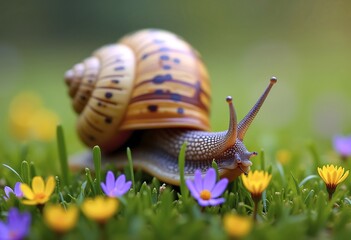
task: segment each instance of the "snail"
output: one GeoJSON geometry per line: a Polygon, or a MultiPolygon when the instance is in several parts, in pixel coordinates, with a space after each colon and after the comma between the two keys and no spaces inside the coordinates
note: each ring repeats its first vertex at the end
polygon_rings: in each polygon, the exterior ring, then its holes
{"type": "MultiPolygon", "coordinates": [[[[138,31],[124,37],[117,43],[104,46],[94,52],[92,56],[77,64],[65,73],[65,81],[68,87],[74,110],[79,114],[77,125],[78,134],[84,143],[91,147],[99,144],[104,154],[104,161],[111,162],[120,168],[127,164],[127,157],[125,151],[127,146],[131,147],[134,168],[139,168],[167,183],[179,186],[178,156],[182,143],[187,142],[185,161],[185,178],[192,178],[196,169],[200,169],[204,172],[211,166],[213,159],[217,163],[220,176],[233,180],[241,174],[248,172],[252,163],[250,159],[257,152],[249,152],[243,143],[245,134],[258,112],[277,79],[272,77],[267,88],[247,115],[238,124],[236,114],[231,96],[226,98],[229,109],[229,125],[228,130],[220,132],[210,132],[209,118],[211,95],[208,73],[198,52],[178,36],[168,31],[153,29],[147,29],[138,31]]],[[[91,151],[73,157],[70,162],[71,168],[81,168],[91,165],[92,159],[91,151]]]]}

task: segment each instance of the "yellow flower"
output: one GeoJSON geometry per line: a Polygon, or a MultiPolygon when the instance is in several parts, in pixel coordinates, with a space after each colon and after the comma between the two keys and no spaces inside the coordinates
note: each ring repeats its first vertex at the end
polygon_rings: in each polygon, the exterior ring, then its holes
{"type": "Polygon", "coordinates": [[[247,190],[251,193],[253,200],[258,201],[261,197],[262,193],[267,187],[271,179],[272,175],[267,173],[267,172],[255,170],[254,172],[250,171],[247,175],[242,175],[242,177],[243,183],[247,190]]]}
{"type": "Polygon", "coordinates": [[[73,206],[68,207],[66,211],[61,205],[49,205],[44,208],[43,216],[44,214],[44,219],[46,223],[50,228],[56,232],[60,233],[64,233],[70,230],[75,227],[77,221],[78,215],[78,211],[77,207],[73,206]]]}
{"type": "Polygon", "coordinates": [[[285,165],[289,163],[292,157],[292,155],[290,151],[288,150],[282,149],[278,151],[277,151],[276,155],[276,159],[283,165],[285,165]]]}
{"type": "Polygon", "coordinates": [[[118,208],[119,204],[118,200],[115,198],[107,198],[100,196],[97,197],[93,199],[88,199],[83,202],[82,206],[82,210],[85,215],[90,219],[94,220],[100,223],[104,223],[115,214],[118,208]]]}
{"type": "Polygon", "coordinates": [[[26,184],[22,183],[20,187],[26,200],[22,200],[22,203],[27,205],[31,205],[42,204],[46,203],[49,199],[54,190],[55,186],[55,181],[53,176],[50,176],[47,180],[45,185],[43,178],[39,176],[37,176],[33,178],[32,183],[32,188],[31,188],[26,184]]]}
{"type": "Polygon", "coordinates": [[[230,237],[236,238],[240,238],[245,236],[249,233],[252,228],[253,223],[251,218],[247,217],[245,217],[233,214],[226,214],[223,219],[223,223],[225,231],[227,232],[230,237]]]}
{"type": "Polygon", "coordinates": [[[318,166],[318,173],[325,183],[329,194],[329,198],[331,199],[332,195],[335,191],[337,185],[345,180],[349,174],[349,170],[345,172],[345,169],[341,167],[337,167],[331,164],[332,165],[327,165],[320,168],[318,166]]]}
{"type": "Polygon", "coordinates": [[[53,139],[56,134],[56,128],[58,121],[57,115],[53,112],[43,107],[41,100],[38,95],[30,92],[23,92],[16,96],[15,96],[10,105],[9,119],[10,127],[13,136],[20,140],[36,139],[41,140],[47,141],[53,139]]]}

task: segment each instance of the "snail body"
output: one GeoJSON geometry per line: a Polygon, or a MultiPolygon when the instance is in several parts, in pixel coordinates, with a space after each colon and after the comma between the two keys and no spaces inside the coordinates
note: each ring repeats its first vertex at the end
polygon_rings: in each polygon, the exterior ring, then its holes
{"type": "MultiPolygon", "coordinates": [[[[103,157],[107,160],[116,163],[117,167],[121,167],[126,164],[125,144],[131,147],[134,166],[142,169],[168,183],[179,185],[179,172],[177,162],[180,146],[187,141],[185,172],[186,177],[192,177],[196,169],[206,170],[210,167],[213,160],[217,162],[221,176],[233,180],[242,173],[248,172],[251,165],[250,157],[257,154],[247,150],[243,143],[244,136],[247,130],[267,96],[276,79],[272,78],[269,85],[251,110],[240,123],[237,123],[236,116],[231,97],[226,97],[230,112],[229,126],[228,130],[221,132],[209,132],[210,128],[209,119],[211,94],[208,73],[198,53],[186,42],[174,34],[163,30],[153,30],[147,29],[136,32],[121,39],[118,43],[105,46],[95,51],[93,55],[66,72],[65,79],[69,89],[69,94],[73,101],[73,108],[79,115],[77,126],[78,133],[83,142],[90,146],[99,145],[105,153],[110,153],[103,157]]],[[[82,168],[91,162],[91,152],[75,157],[71,162],[71,166],[75,168],[82,168]]]]}

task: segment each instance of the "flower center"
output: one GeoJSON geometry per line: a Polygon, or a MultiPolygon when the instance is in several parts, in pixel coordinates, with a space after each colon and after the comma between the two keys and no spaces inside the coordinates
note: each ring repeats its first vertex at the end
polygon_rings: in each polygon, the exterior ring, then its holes
{"type": "Polygon", "coordinates": [[[211,198],[211,192],[210,191],[205,189],[206,190],[202,190],[200,194],[201,199],[206,200],[212,199],[211,198]]]}
{"type": "Polygon", "coordinates": [[[40,200],[44,199],[46,196],[44,193],[39,193],[35,195],[35,199],[40,200]]]}
{"type": "Polygon", "coordinates": [[[17,239],[18,235],[16,231],[11,231],[10,229],[9,233],[10,239],[17,239]]]}

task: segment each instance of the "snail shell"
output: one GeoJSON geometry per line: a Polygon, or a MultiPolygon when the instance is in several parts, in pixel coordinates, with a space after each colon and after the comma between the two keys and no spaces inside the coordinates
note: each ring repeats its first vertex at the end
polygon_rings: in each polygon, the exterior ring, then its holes
{"type": "Polygon", "coordinates": [[[187,128],[208,131],[210,127],[209,120],[210,90],[208,74],[198,54],[189,44],[170,32],[157,30],[143,30],[122,38],[118,43],[105,46],[94,52],[92,56],[77,64],[67,72],[65,78],[73,104],[73,108],[79,115],[77,127],[78,133],[84,143],[91,147],[97,145],[108,151],[114,150],[128,138],[132,130],[160,128],[187,128]]]}
{"type": "MultiPolygon", "coordinates": [[[[198,53],[186,42],[174,34],[163,30],[146,29],[136,32],[121,39],[118,43],[105,46],[97,50],[89,57],[66,72],[65,81],[69,88],[69,94],[72,99],[74,110],[79,114],[77,126],[78,133],[82,140],[89,146],[99,145],[105,154],[114,151],[113,155],[105,155],[104,159],[114,163],[119,167],[123,167],[127,162],[125,151],[121,146],[127,142],[132,150],[134,167],[140,168],[166,182],[175,185],[179,185],[179,170],[177,160],[181,144],[187,142],[185,169],[185,178],[192,178],[196,169],[200,169],[204,172],[210,167],[213,160],[217,162],[220,176],[233,180],[241,174],[249,171],[251,164],[250,158],[257,153],[248,151],[243,143],[245,134],[261,107],[272,87],[277,80],[273,76],[268,86],[256,103],[246,116],[238,123],[231,96],[226,98],[229,108],[229,125],[228,130],[220,132],[210,132],[209,118],[211,94],[208,73],[198,53]]],[[[92,158],[91,151],[74,157],[70,163],[73,168],[81,168],[92,165],[92,158]]]]}

